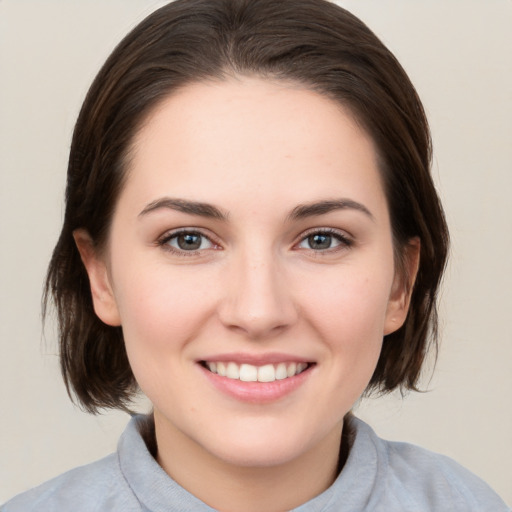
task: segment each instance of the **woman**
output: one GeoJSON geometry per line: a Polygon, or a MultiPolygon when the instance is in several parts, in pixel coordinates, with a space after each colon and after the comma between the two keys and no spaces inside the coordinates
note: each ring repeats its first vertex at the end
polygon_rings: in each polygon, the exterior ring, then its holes
{"type": "Polygon", "coordinates": [[[362,392],[415,388],[430,341],[435,339],[435,298],[447,254],[448,235],[442,211],[429,173],[430,137],[422,106],[404,71],[390,53],[362,23],[341,8],[320,0],[283,1],[179,0],[152,14],[121,42],[93,82],[77,122],[69,161],[65,222],[48,272],[47,293],[53,297],[59,314],[62,370],[69,390],[91,413],[105,407],[127,408],[139,386],[155,406],[151,417],[134,417],[120,441],[118,454],[64,475],[6,504],[5,510],[372,510],[507,510],[504,504],[485,484],[449,460],[411,446],[384,442],[349,412],[362,392]]]}

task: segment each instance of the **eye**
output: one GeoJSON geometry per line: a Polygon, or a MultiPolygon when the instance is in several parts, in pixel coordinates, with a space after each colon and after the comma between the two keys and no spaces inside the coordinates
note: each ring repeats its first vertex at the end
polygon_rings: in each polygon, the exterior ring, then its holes
{"type": "Polygon", "coordinates": [[[181,231],[172,233],[166,236],[159,241],[159,245],[160,245],[169,250],[180,253],[187,252],[195,252],[215,248],[215,244],[207,237],[203,234],[197,231],[190,231],[181,231]]]}
{"type": "Polygon", "coordinates": [[[299,242],[298,247],[301,249],[307,249],[315,251],[326,251],[344,247],[349,247],[353,244],[351,240],[340,232],[331,230],[316,230],[318,231],[311,232],[299,242]]]}

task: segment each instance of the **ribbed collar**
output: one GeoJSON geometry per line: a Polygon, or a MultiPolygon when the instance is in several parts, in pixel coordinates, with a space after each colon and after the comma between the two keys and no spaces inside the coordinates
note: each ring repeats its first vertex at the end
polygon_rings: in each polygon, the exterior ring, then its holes
{"type": "MultiPolygon", "coordinates": [[[[331,487],[316,497],[294,510],[294,512],[332,512],[342,510],[353,512],[361,512],[370,509],[379,501],[383,486],[378,487],[377,474],[386,474],[386,468],[380,466],[388,464],[383,452],[379,447],[379,440],[371,428],[359,419],[350,416],[348,420],[354,433],[353,443],[343,469],[331,487]]],[[[118,444],[118,454],[121,471],[134,494],[145,510],[152,512],[213,512],[213,509],[187,491],[166,474],[149,452],[138,430],[138,425],[147,418],[135,415],[129,423],[118,444]]]]}

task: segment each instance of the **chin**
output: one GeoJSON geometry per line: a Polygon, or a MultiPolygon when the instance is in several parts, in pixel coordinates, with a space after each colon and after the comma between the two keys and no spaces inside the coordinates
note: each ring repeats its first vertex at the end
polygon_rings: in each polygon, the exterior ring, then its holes
{"type": "Polygon", "coordinates": [[[213,455],[228,464],[242,468],[265,468],[281,466],[301,457],[306,449],[305,444],[293,444],[289,442],[285,443],[280,439],[275,439],[271,442],[265,438],[260,441],[249,443],[235,444],[231,443],[227,447],[216,446],[213,455]]]}
{"type": "Polygon", "coordinates": [[[270,423],[241,427],[234,429],[226,429],[221,436],[217,433],[215,438],[210,438],[210,453],[215,457],[231,465],[242,467],[267,467],[278,466],[289,463],[304,456],[322,441],[326,436],[319,435],[318,430],[310,429],[299,430],[297,424],[289,425],[270,423]]]}

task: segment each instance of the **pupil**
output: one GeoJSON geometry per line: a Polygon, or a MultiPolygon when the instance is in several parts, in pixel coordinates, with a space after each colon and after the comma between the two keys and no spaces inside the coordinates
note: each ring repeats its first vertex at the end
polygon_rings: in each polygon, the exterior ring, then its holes
{"type": "Polygon", "coordinates": [[[316,235],[311,235],[308,239],[309,244],[312,249],[326,249],[330,248],[331,242],[331,236],[324,234],[314,234],[316,235]]]}
{"type": "Polygon", "coordinates": [[[180,249],[187,250],[196,250],[200,248],[201,242],[201,236],[196,234],[183,234],[178,236],[178,245],[180,249]]]}

